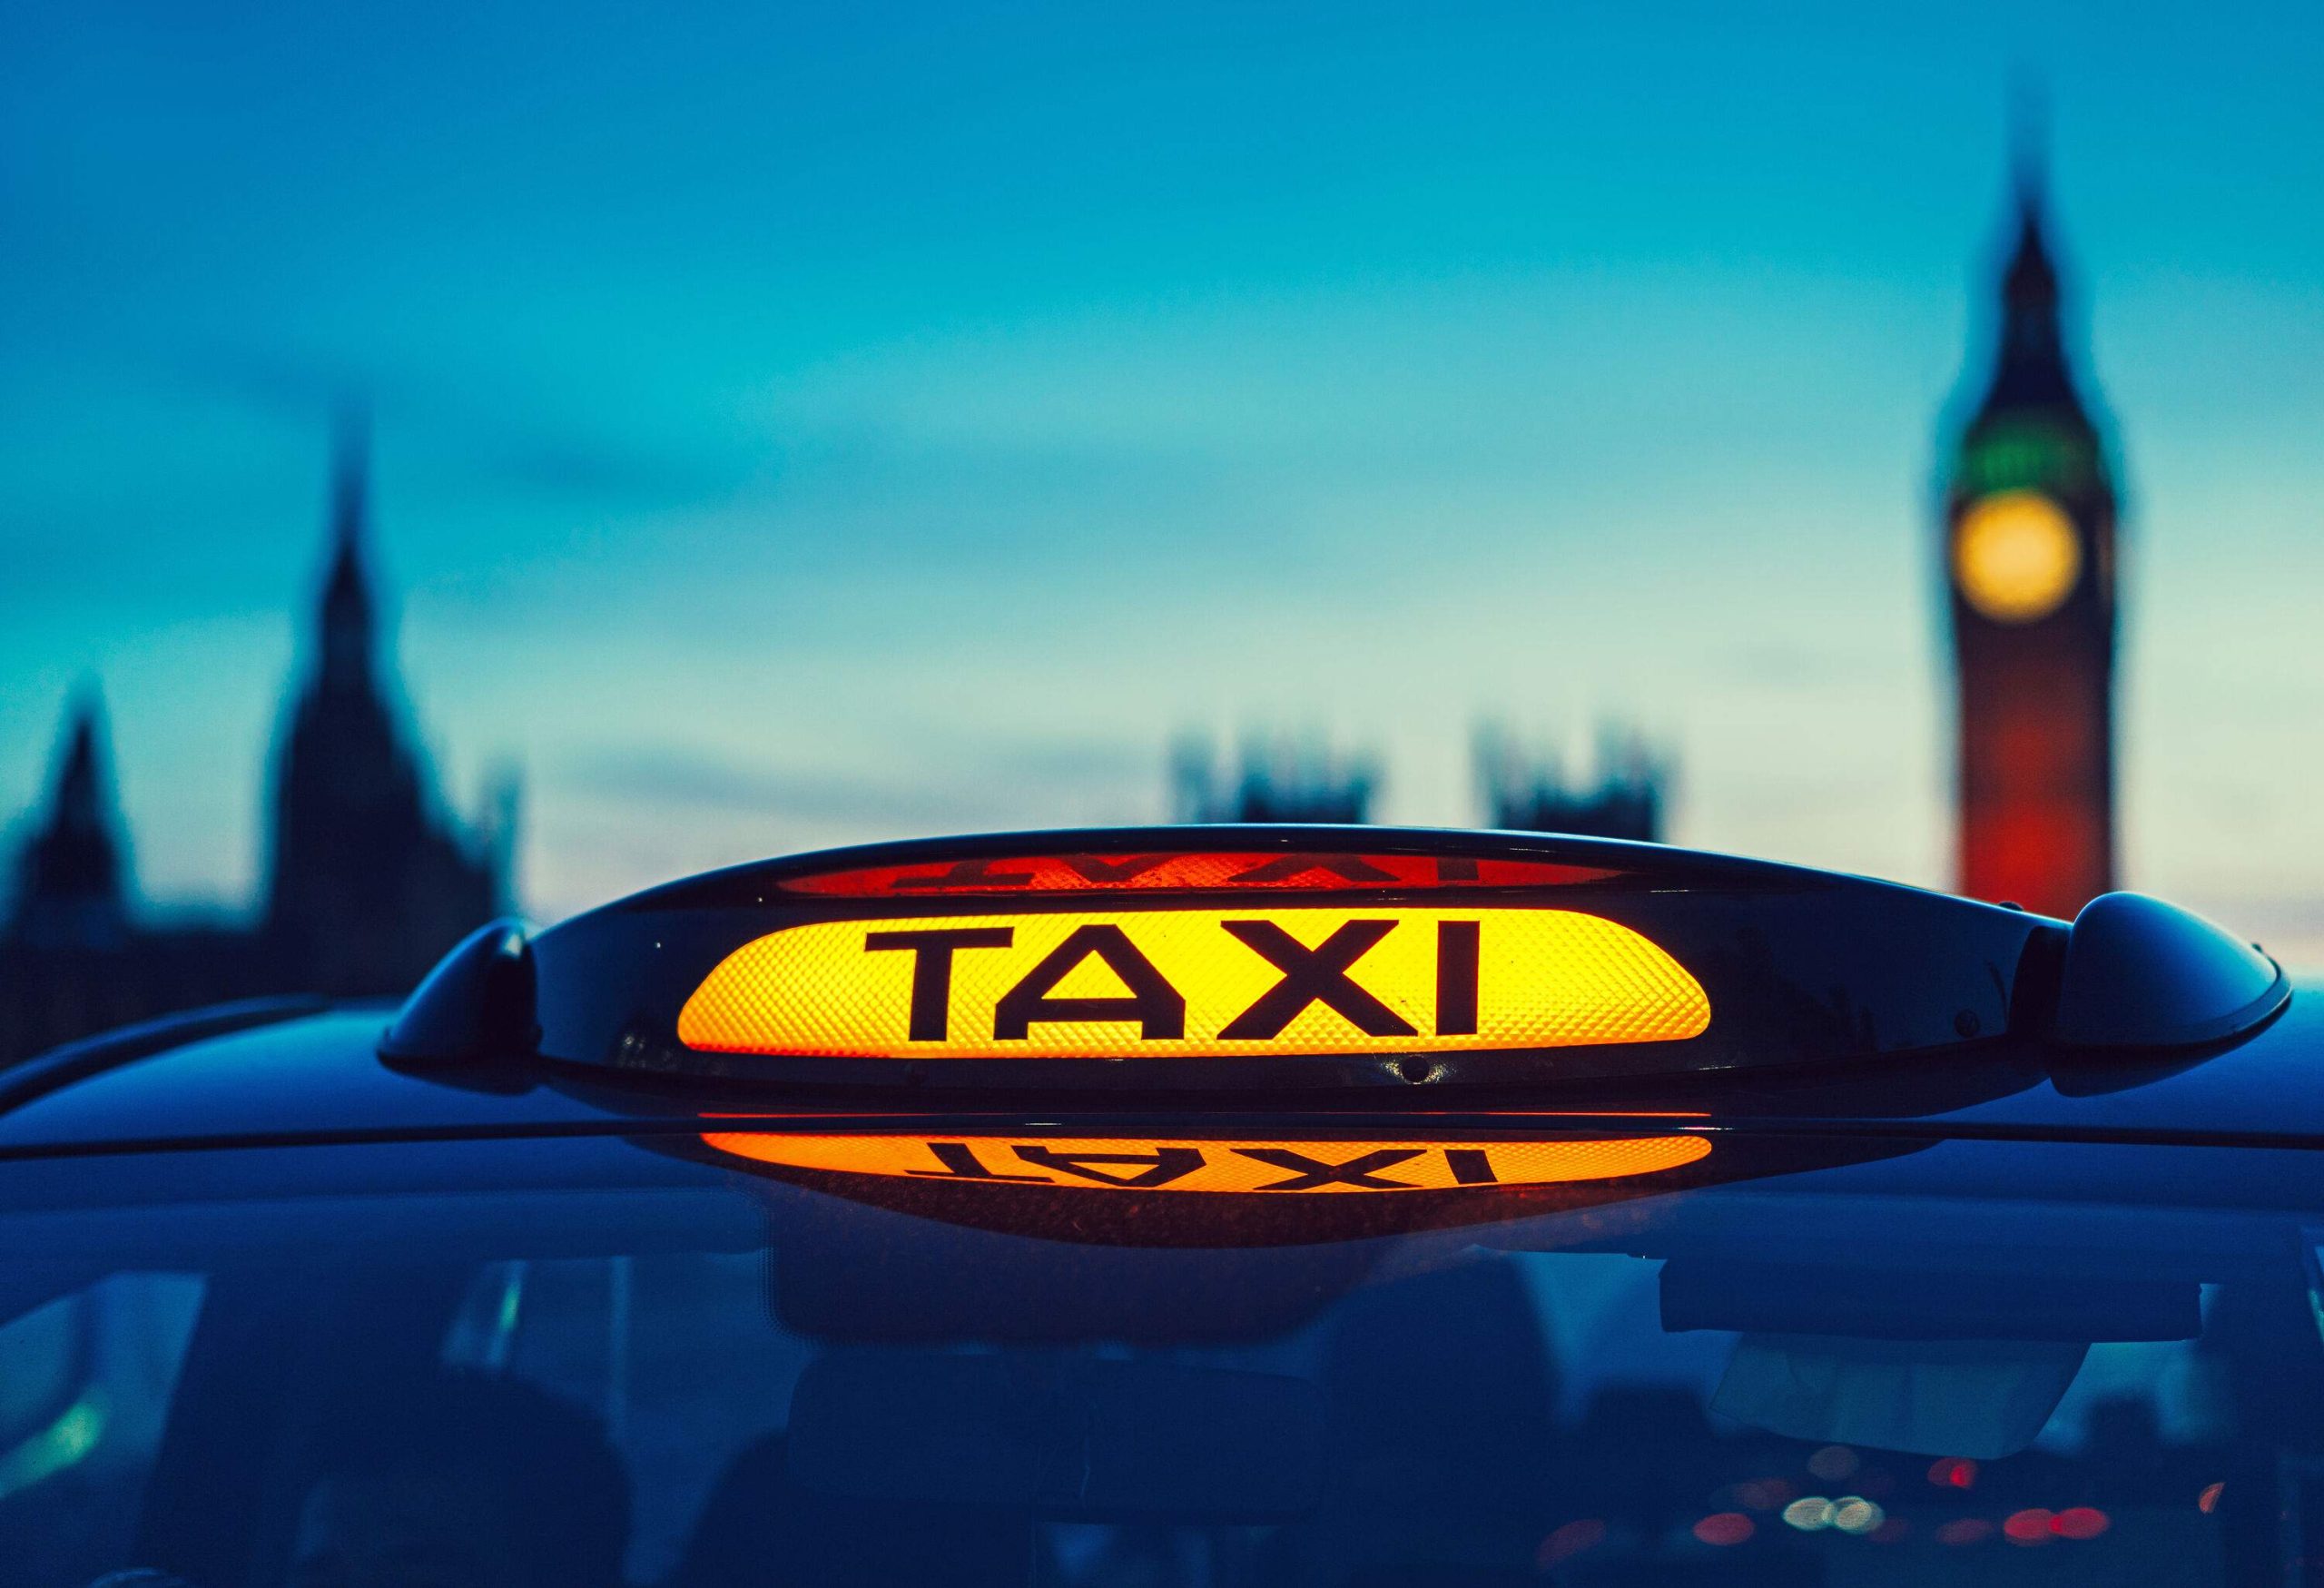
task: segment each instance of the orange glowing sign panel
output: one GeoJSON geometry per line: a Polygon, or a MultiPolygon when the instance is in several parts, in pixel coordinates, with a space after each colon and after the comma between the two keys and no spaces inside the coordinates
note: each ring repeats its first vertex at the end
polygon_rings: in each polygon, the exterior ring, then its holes
{"type": "Polygon", "coordinates": [[[1446,853],[1410,854],[1307,852],[1233,853],[1200,852],[1111,854],[1075,853],[976,858],[843,870],[794,879],[783,884],[789,893],[832,897],[926,897],[953,895],[1107,892],[1269,891],[1326,892],[1571,886],[1607,881],[1623,874],[1615,869],[1560,863],[1446,853]]]}
{"type": "Polygon", "coordinates": [[[812,923],[779,930],[748,942],[721,961],[681,1009],[678,1039],[695,1050],[914,1059],[1117,1058],[1486,1050],[1685,1040],[1707,1030],[1711,1011],[1702,986],[1666,952],[1633,930],[1598,916],[1562,909],[1257,908],[960,915],[812,923]]]}
{"type": "Polygon", "coordinates": [[[1624,1179],[1675,1169],[1708,1157],[1713,1145],[1702,1135],[1673,1135],[1621,1139],[1477,1142],[1048,1139],[723,1132],[703,1137],[711,1147],[739,1157],[783,1167],[894,1178],[1076,1188],[1226,1193],[1347,1193],[1516,1187],[1624,1179]]]}

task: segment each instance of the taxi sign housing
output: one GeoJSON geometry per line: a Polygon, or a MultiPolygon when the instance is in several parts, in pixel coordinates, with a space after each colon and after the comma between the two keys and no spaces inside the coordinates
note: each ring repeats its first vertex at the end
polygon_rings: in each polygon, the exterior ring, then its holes
{"type": "Polygon", "coordinates": [[[2193,917],[2107,904],[2101,916],[2139,913],[2140,930],[2076,932],[2049,918],[1866,879],[1652,845],[1544,835],[1369,828],[1191,826],[1026,833],[870,846],[748,864],[650,890],[529,937],[498,925],[454,953],[408,1005],[382,1046],[390,1059],[421,1064],[501,1054],[614,1070],[831,1087],[1163,1091],[1539,1084],[1864,1061],[2091,1033],[2104,1046],[2167,1045],[2228,1038],[2270,1017],[2288,994],[2274,964],[2193,917]],[[2100,988],[2156,958],[2211,964],[2169,1019],[2058,1025],[2060,985],[2100,988]]]}

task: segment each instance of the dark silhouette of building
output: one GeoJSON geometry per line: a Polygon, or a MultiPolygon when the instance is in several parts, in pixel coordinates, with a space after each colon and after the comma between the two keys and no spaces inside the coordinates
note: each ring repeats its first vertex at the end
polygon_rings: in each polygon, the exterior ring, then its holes
{"type": "MultiPolygon", "coordinates": [[[[1336,755],[1318,742],[1279,735],[1247,738],[1232,758],[1222,760],[1209,742],[1197,735],[1180,739],[1172,755],[1173,820],[1188,823],[1365,823],[1381,777],[1372,757],[1336,755]]],[[[1478,735],[1474,765],[1491,825],[1505,829],[1659,842],[1669,775],[1669,764],[1638,735],[1611,730],[1602,735],[1593,780],[1569,780],[1553,756],[1521,752],[1491,728],[1478,735]]]]}
{"type": "Polygon", "coordinates": [[[72,706],[45,817],[24,844],[17,860],[12,907],[5,926],[9,939],[39,948],[99,950],[118,948],[130,935],[123,856],[106,758],[102,704],[93,684],[72,706]]]}
{"type": "Polygon", "coordinates": [[[1173,755],[1172,774],[1175,820],[1188,823],[1305,823],[1364,824],[1380,778],[1370,757],[1342,758],[1317,744],[1279,737],[1245,741],[1233,769],[1223,768],[1208,743],[1199,738],[1182,739],[1173,755]]]}
{"type": "Polygon", "coordinates": [[[2062,327],[2060,278],[2050,251],[2044,187],[2034,163],[2021,155],[2015,188],[2015,239],[2002,276],[1999,332],[1992,372],[1957,442],[1945,484],[1944,558],[1957,685],[1958,886],[1963,893],[2067,917],[2112,884],[2114,866],[2112,686],[2116,628],[2116,503],[2102,437],[2076,387],[2062,327]]]}
{"type": "Polygon", "coordinates": [[[504,894],[503,869],[490,845],[461,834],[436,810],[427,772],[405,738],[389,702],[385,674],[392,669],[377,602],[363,562],[368,495],[359,450],[342,453],[334,484],[331,557],[323,590],[312,671],[297,695],[279,747],[265,933],[277,952],[285,956],[303,987],[332,993],[378,992],[410,986],[450,941],[497,912],[504,894]]]}
{"type": "Polygon", "coordinates": [[[13,894],[0,921],[0,1063],[111,1026],[184,1008],[262,993],[393,994],[408,989],[461,933],[507,908],[508,817],[486,833],[468,832],[441,812],[426,762],[408,739],[397,711],[391,634],[364,562],[368,498],[362,449],[351,439],[341,447],[333,489],[330,553],[306,677],[295,686],[275,761],[267,897],[254,924],[187,926],[141,922],[109,774],[103,717],[93,688],[72,705],[45,810],[34,815],[15,866],[13,894]]]}
{"type": "Polygon", "coordinates": [[[1499,829],[1650,842],[1660,842],[1669,765],[1636,734],[1610,730],[1600,735],[1594,778],[1585,781],[1569,777],[1555,756],[1521,751],[1502,735],[1488,727],[1476,736],[1475,765],[1490,825],[1499,829]]]}

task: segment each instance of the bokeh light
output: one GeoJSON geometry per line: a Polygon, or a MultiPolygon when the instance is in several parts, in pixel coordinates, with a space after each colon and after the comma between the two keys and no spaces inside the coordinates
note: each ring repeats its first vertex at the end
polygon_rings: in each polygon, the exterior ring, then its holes
{"type": "Polygon", "coordinates": [[[1782,1512],[1783,1522],[1796,1529],[1809,1532],[1818,1531],[1830,1527],[1834,1523],[1836,1507],[1829,1498],[1822,1496],[1805,1496],[1787,1504],[1782,1512]]]}
{"type": "Polygon", "coordinates": [[[2002,1534],[2013,1544],[2030,1546],[2048,1544],[2053,1538],[2052,1524],[2054,1514],[2046,1508],[2030,1507],[2011,1514],[2002,1524],[2002,1534]]]}
{"type": "Polygon", "coordinates": [[[1834,1445],[1820,1448],[1809,1456],[1807,1463],[1807,1470],[1819,1480],[1836,1483],[1852,1476],[1857,1471],[1861,1459],[1854,1449],[1845,1445],[1834,1445]]]}
{"type": "Polygon", "coordinates": [[[1597,1518],[1582,1518],[1563,1524],[1546,1535],[1536,1550],[1536,1566],[1544,1571],[1602,1543],[1607,1535],[1606,1523],[1597,1518]]]}
{"type": "Polygon", "coordinates": [[[1851,1495],[1843,1497],[1835,1503],[1830,1524],[1840,1532],[1853,1535],[1867,1534],[1877,1529],[1885,1519],[1885,1512],[1879,1504],[1861,1496],[1851,1495]]]}

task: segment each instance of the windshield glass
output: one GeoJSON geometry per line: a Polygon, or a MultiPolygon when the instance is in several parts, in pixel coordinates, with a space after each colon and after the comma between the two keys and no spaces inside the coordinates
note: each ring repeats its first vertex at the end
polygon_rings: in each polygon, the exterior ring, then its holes
{"type": "Polygon", "coordinates": [[[2324,1514],[2324,1366],[2314,1279],[2324,1180],[2302,1152],[1770,1139],[1684,1156],[1630,1140],[1586,1176],[1520,1189],[1475,1182],[1512,1161],[1509,1142],[1095,1142],[1035,1135],[859,1139],[696,1136],[160,1153],[0,1166],[0,1553],[11,1582],[75,1588],[131,1567],[166,1572],[198,1588],[446,1588],[540,1583],[583,1588],[883,1583],[1104,1585],[2301,1582],[2324,1514]],[[1231,1157],[1272,1176],[1184,1189],[1231,1157]]]}

